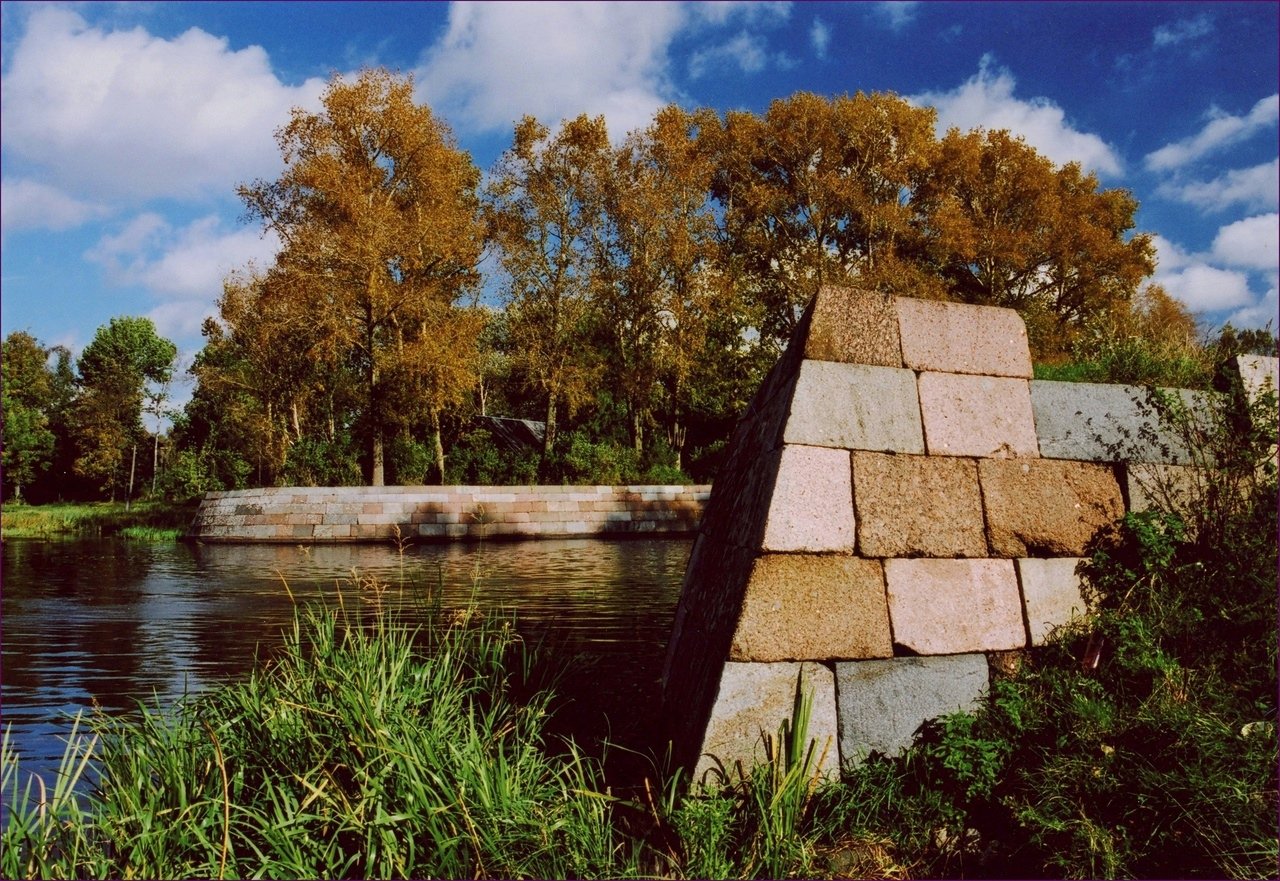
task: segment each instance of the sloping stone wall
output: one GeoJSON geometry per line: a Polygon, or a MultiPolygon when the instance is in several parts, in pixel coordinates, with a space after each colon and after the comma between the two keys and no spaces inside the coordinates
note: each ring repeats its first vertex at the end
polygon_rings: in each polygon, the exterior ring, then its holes
{"type": "MultiPolygon", "coordinates": [[[[1085,610],[1075,569],[1092,535],[1141,500],[1140,469],[1186,467],[1190,453],[1141,406],[1144,390],[1120,386],[1033,381],[1025,326],[1012,310],[910,299],[825,288],[810,306],[783,357],[769,374],[735,431],[687,568],[663,674],[665,710],[678,762],[701,775],[716,757],[727,767],[760,757],[761,736],[789,716],[798,674],[816,694],[809,735],[817,738],[827,772],[859,762],[872,750],[892,755],[904,749],[923,720],[976,705],[989,683],[988,656],[1042,644],[1051,629],[1085,610]]],[[[1246,383],[1276,382],[1276,359],[1256,359],[1247,366],[1246,383]]],[[[1180,391],[1191,410],[1204,406],[1206,393],[1180,391]]]]}
{"type": "Polygon", "coordinates": [[[206,542],[280,542],[299,543],[409,539],[436,540],[456,539],[693,534],[711,489],[706,486],[635,486],[409,487],[282,487],[207,493],[201,502],[187,536],[206,542]]]}

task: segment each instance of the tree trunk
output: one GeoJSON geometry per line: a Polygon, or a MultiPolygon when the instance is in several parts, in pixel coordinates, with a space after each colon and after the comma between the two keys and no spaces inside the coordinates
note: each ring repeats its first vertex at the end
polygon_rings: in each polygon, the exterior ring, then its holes
{"type": "Polygon", "coordinates": [[[384,447],[382,430],[375,427],[372,431],[370,441],[370,486],[377,487],[384,487],[384,447]]]}
{"type": "Polygon", "coordinates": [[[133,493],[136,468],[136,463],[137,445],[136,441],[132,446],[131,464],[128,488],[126,499],[126,511],[130,510],[133,493]]]}
{"type": "Polygon", "coordinates": [[[550,464],[551,456],[556,439],[557,427],[556,423],[557,395],[554,389],[548,395],[544,429],[544,442],[539,471],[541,480],[549,480],[548,468],[550,464]]]}
{"type": "Polygon", "coordinates": [[[435,463],[440,486],[446,484],[445,467],[445,455],[442,440],[439,411],[431,410],[431,425],[433,430],[435,463]]]}
{"type": "Polygon", "coordinates": [[[643,413],[639,407],[631,406],[631,431],[633,447],[638,457],[643,455],[644,442],[643,433],[644,426],[643,413]]]}
{"type": "Polygon", "coordinates": [[[156,492],[158,473],[158,457],[159,435],[159,427],[157,424],[157,431],[154,438],[153,451],[153,465],[152,494],[154,495],[156,492]]]}

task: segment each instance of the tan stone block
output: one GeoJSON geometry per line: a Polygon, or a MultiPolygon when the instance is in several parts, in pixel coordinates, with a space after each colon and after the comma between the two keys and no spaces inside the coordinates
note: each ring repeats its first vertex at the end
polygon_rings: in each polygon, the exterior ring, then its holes
{"type": "Polygon", "coordinates": [[[1026,641],[1021,602],[1013,560],[894,559],[885,561],[888,604],[895,642],[920,655],[958,654],[968,652],[1006,650],[1025,647],[1026,641]]]}
{"type": "Polygon", "coordinates": [[[852,553],[854,545],[854,517],[849,454],[842,450],[793,445],[782,448],[779,468],[768,510],[762,549],[769,551],[837,552],[852,553]]]}
{"type": "Polygon", "coordinates": [[[780,724],[792,717],[797,680],[803,670],[802,688],[813,693],[813,705],[808,734],[815,745],[815,759],[824,775],[833,776],[839,773],[838,730],[834,671],[824,665],[812,663],[743,663],[727,662],[724,666],[715,700],[702,742],[701,754],[696,765],[694,780],[715,767],[712,755],[728,770],[740,760],[747,769],[764,760],[762,733],[776,738],[780,724]]]}
{"type": "Polygon", "coordinates": [[[979,477],[983,495],[990,546],[994,555],[1005,557],[1050,556],[1078,556],[1085,553],[1086,545],[1096,532],[1122,516],[1124,511],[1119,485],[1111,468],[1103,465],[1065,460],[986,460],[979,462],[979,477]]]}
{"type": "Polygon", "coordinates": [[[1076,570],[1084,558],[1074,557],[1045,559],[1023,558],[1016,560],[1021,585],[1028,627],[1032,645],[1043,645],[1052,630],[1086,614],[1088,610],[1081,591],[1081,580],[1076,570]]]}
{"type": "Polygon", "coordinates": [[[930,455],[988,457],[1035,457],[1039,455],[1028,382],[1022,379],[925,372],[920,374],[918,384],[926,447],[930,455]]]}
{"type": "Polygon", "coordinates": [[[768,554],[756,559],[747,587],[744,603],[732,643],[730,661],[760,661],[858,659],[893,656],[882,570],[880,562],[843,556],[795,554],[768,554]]]}
{"type": "Polygon", "coordinates": [[[970,459],[881,454],[869,452],[853,452],[852,459],[858,555],[868,557],[986,557],[987,547],[976,463],[970,459]]]}
{"type": "Polygon", "coordinates": [[[1004,308],[906,298],[897,298],[897,309],[904,365],[912,369],[936,372],[1031,378],[1032,367],[1025,324],[1016,311],[1004,308]]]}
{"type": "Polygon", "coordinates": [[[894,367],[902,367],[898,320],[892,296],[857,289],[826,287],[819,291],[814,303],[809,332],[805,342],[804,358],[817,360],[894,367]]]}

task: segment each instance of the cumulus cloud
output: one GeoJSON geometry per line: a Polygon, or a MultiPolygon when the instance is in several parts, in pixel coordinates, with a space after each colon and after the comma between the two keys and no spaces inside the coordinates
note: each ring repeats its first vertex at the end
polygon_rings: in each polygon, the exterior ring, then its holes
{"type": "MultiPolygon", "coordinates": [[[[550,123],[582,114],[604,114],[616,135],[643,125],[676,94],[666,74],[669,44],[688,19],[681,4],[666,2],[639,4],[546,4],[457,2],[450,6],[446,34],[428,52],[418,73],[418,82],[429,103],[462,128],[482,131],[505,130],[526,113],[550,123]]],[[[706,13],[728,21],[733,7],[724,5],[706,13]]]]}
{"type": "Polygon", "coordinates": [[[810,29],[810,42],[817,57],[826,60],[831,36],[830,27],[819,18],[815,18],[810,29]]]}
{"type": "Polygon", "coordinates": [[[873,13],[880,22],[895,32],[900,31],[910,24],[915,18],[920,4],[915,0],[885,0],[872,4],[873,13]]]}
{"type": "Polygon", "coordinates": [[[1247,306],[1232,313],[1227,320],[1236,327],[1245,328],[1260,328],[1269,326],[1276,330],[1277,316],[1280,312],[1280,299],[1277,295],[1278,284],[1273,276],[1269,288],[1256,304],[1247,306]]]}
{"type": "Polygon", "coordinates": [[[149,212],[138,215],[116,232],[104,236],[83,257],[103,267],[109,280],[116,286],[139,286],[161,301],[149,314],[163,333],[180,336],[196,334],[204,318],[212,313],[226,274],[251,262],[264,266],[272,261],[279,247],[278,239],[249,228],[228,229],[217,215],[201,217],[184,226],[176,227],[158,214],[149,212]]]}
{"type": "Polygon", "coordinates": [[[1221,228],[1212,245],[1212,256],[1221,262],[1233,266],[1273,272],[1280,270],[1280,214],[1270,213],[1237,221],[1221,228]]]}
{"type": "Polygon", "coordinates": [[[295,88],[281,83],[272,71],[265,50],[255,46],[236,51],[225,40],[194,28],[171,40],[155,37],[140,28],[111,31],[89,26],[77,13],[62,7],[43,7],[32,12],[3,80],[4,99],[2,117],[6,151],[38,167],[49,182],[79,199],[186,197],[225,192],[235,182],[257,176],[272,176],[280,160],[271,133],[286,121],[291,106],[316,107],[324,82],[312,79],[295,88]]]}
{"type": "MultiPolygon", "coordinates": [[[[1162,236],[1153,236],[1157,252],[1157,268],[1153,280],[1192,311],[1198,313],[1221,313],[1227,310],[1245,311],[1257,307],[1259,300],[1252,291],[1247,270],[1257,262],[1247,259],[1239,263],[1234,263],[1235,247],[1257,234],[1250,228],[1228,232],[1236,223],[1220,230],[1218,238],[1224,243],[1220,251],[1217,241],[1211,254],[1190,253],[1162,236]],[[1214,263],[1238,267],[1225,268],[1214,263]]],[[[1275,270],[1274,258],[1269,268],[1275,270]]]]}
{"type": "Polygon", "coordinates": [[[1221,211],[1238,204],[1248,210],[1275,208],[1280,202],[1280,160],[1273,160],[1250,168],[1229,170],[1215,179],[1204,181],[1166,182],[1157,189],[1159,195],[1185,202],[1207,211],[1221,211]]]}
{"type": "Polygon", "coordinates": [[[692,78],[697,79],[709,73],[715,73],[727,66],[736,66],[744,73],[754,73],[764,69],[769,59],[764,39],[758,35],[742,31],[729,41],[694,53],[689,59],[689,73],[692,78]]]}
{"type": "Polygon", "coordinates": [[[749,74],[771,64],[787,66],[788,58],[770,54],[760,30],[788,19],[791,4],[727,2],[711,3],[491,3],[457,2],[450,5],[446,33],[425,54],[416,72],[421,92],[428,102],[464,131],[489,132],[508,130],[523,115],[530,114],[549,124],[584,113],[605,116],[615,138],[649,123],[657,109],[682,97],[670,76],[670,47],[679,36],[698,32],[711,47],[693,54],[688,71],[695,78],[729,65],[749,74]],[[732,39],[716,41],[715,30],[735,28],[732,39]]]}
{"type": "Polygon", "coordinates": [[[1121,162],[1115,151],[1098,136],[1077,130],[1068,123],[1063,109],[1045,97],[1022,100],[1014,96],[1015,79],[1008,70],[997,66],[989,55],[982,59],[978,73],[955,89],[947,92],[928,92],[910,97],[913,102],[938,108],[938,132],[954,127],[965,129],[980,127],[990,130],[1006,129],[1025,138],[1029,144],[1057,163],[1076,161],[1086,168],[1117,176],[1121,170],[1121,162]]]}
{"type": "Polygon", "coordinates": [[[7,235],[12,232],[41,229],[55,231],[70,229],[108,214],[108,209],[100,204],[78,199],[54,187],[32,180],[23,178],[15,179],[5,178],[0,181],[0,234],[7,235]]]}
{"type": "Polygon", "coordinates": [[[1215,107],[1208,112],[1208,121],[1200,131],[1191,137],[1165,146],[1145,156],[1146,168],[1155,171],[1168,171],[1180,168],[1206,155],[1244,140],[1258,132],[1275,125],[1280,117],[1280,94],[1275,94],[1258,101],[1248,113],[1242,116],[1228,114],[1215,107]]]}
{"type": "Polygon", "coordinates": [[[1176,45],[1205,36],[1212,32],[1214,27],[1212,19],[1207,15],[1201,15],[1191,19],[1181,19],[1169,24],[1157,26],[1153,32],[1153,43],[1155,47],[1160,48],[1176,45]]]}

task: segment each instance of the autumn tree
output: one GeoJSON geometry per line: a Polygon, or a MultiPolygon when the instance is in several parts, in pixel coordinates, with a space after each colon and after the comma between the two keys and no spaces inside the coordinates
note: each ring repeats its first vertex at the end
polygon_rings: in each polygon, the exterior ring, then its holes
{"type": "Polygon", "coordinates": [[[722,265],[717,220],[709,192],[716,165],[698,130],[719,121],[707,110],[694,115],[671,105],[659,111],[651,125],[628,136],[612,157],[601,187],[607,234],[599,240],[597,301],[607,353],[606,370],[612,387],[626,403],[631,441],[637,453],[644,452],[646,432],[656,409],[680,467],[691,403],[689,380],[707,347],[709,324],[732,313],[732,289],[722,265]]]}
{"type": "Polygon", "coordinates": [[[1074,163],[1059,167],[1008,131],[952,130],[941,140],[937,157],[914,194],[924,243],[923,259],[940,275],[951,298],[965,302],[1016,308],[1026,318],[1034,355],[1051,357],[1063,353],[1087,316],[1114,311],[1125,312],[1144,279],[1154,271],[1154,250],[1149,234],[1130,235],[1138,203],[1124,189],[1100,190],[1097,178],[1074,163]]]}
{"type": "MultiPolygon", "coordinates": [[[[370,485],[384,484],[384,439],[415,415],[389,403],[394,396],[388,382],[426,373],[444,382],[470,383],[471,372],[450,367],[474,359],[475,336],[452,324],[457,300],[477,285],[483,233],[478,210],[479,173],[468,155],[457,147],[447,126],[426,107],[413,102],[413,80],[381,70],[365,70],[351,82],[336,76],[323,95],[321,113],[294,109],[290,122],[276,133],[286,168],[279,179],[238,188],[250,214],[279,236],[282,247],[259,293],[281,303],[278,312],[307,322],[312,355],[322,363],[348,371],[359,394],[358,429],[367,450],[367,474],[370,485]]],[[[457,396],[452,387],[425,404],[427,409],[443,407],[457,396]]]]}
{"type": "Polygon", "coordinates": [[[542,397],[545,424],[543,466],[557,439],[558,413],[563,409],[570,412],[589,398],[598,361],[588,344],[593,318],[594,273],[604,231],[600,186],[611,156],[604,118],[582,116],[564,123],[554,136],[545,125],[527,116],[515,126],[512,146],[497,163],[486,193],[486,214],[490,233],[498,247],[498,261],[504,273],[508,339],[512,348],[512,365],[542,397]]]}
{"type": "Polygon", "coordinates": [[[76,363],[79,389],[72,411],[72,427],[77,449],[75,472],[110,493],[111,497],[129,484],[129,469],[124,464],[127,453],[136,456],[137,445],[144,437],[142,414],[147,388],[169,383],[178,351],[172,342],[159,336],[152,320],[140,317],[117,317],[99,329],[76,363]]]}
{"type": "Polygon", "coordinates": [[[722,207],[727,245],[747,292],[761,306],[761,332],[781,345],[790,337],[805,305],[823,285],[851,283],[906,294],[938,296],[938,285],[905,255],[917,237],[911,194],[916,181],[935,158],[934,110],[914,106],[894,94],[859,94],[831,99],[804,92],[773,102],[763,116],[743,111],[729,112],[720,127],[704,126],[702,137],[715,153],[717,167],[711,191],[722,207]]]}
{"type": "Polygon", "coordinates": [[[53,394],[53,375],[48,366],[50,352],[28,333],[17,330],[7,336],[0,348],[0,416],[3,420],[3,447],[0,451],[0,462],[3,466],[6,489],[12,488],[12,499],[21,502],[23,488],[28,486],[51,466],[56,438],[50,425],[49,410],[53,394]]]}

